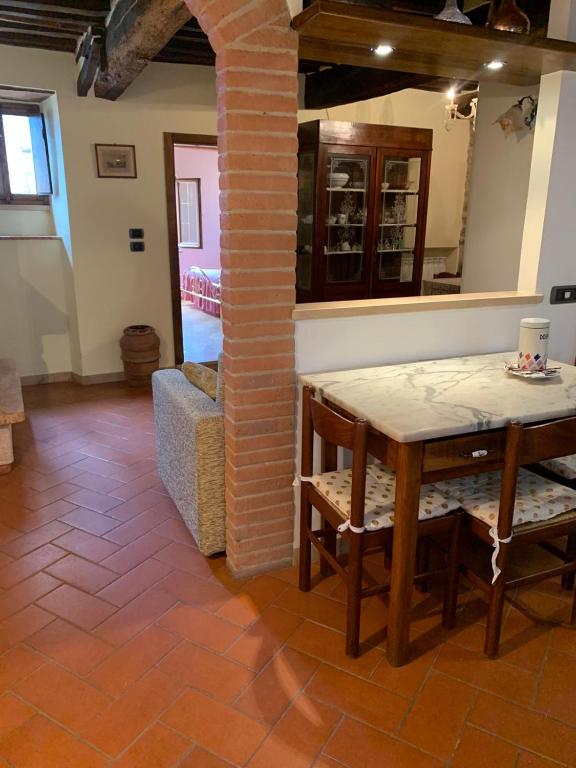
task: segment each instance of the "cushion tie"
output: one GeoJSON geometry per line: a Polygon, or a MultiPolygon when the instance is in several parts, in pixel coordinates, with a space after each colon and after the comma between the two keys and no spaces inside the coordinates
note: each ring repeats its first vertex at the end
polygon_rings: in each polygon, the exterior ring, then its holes
{"type": "Polygon", "coordinates": [[[344,522],[338,526],[338,532],[343,533],[348,529],[354,533],[360,534],[365,531],[365,526],[360,527],[356,527],[351,524],[349,519],[344,522]]]}
{"type": "Polygon", "coordinates": [[[307,482],[311,482],[313,481],[313,477],[304,476],[298,475],[296,475],[293,482],[293,487],[298,487],[300,486],[302,481],[307,482]]]}
{"type": "Polygon", "coordinates": [[[500,544],[505,544],[510,543],[512,539],[512,535],[505,539],[498,539],[498,530],[496,526],[494,526],[489,529],[489,533],[493,541],[493,546],[494,550],[491,558],[493,574],[492,585],[496,582],[502,570],[497,566],[497,560],[500,549],[500,544]]]}

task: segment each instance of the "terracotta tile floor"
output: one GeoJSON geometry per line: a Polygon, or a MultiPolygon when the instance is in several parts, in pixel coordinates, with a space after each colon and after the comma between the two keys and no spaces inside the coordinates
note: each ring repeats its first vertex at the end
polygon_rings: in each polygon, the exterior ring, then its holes
{"type": "Polygon", "coordinates": [[[151,401],[148,393],[133,393],[118,385],[84,388],[64,384],[25,389],[28,423],[16,427],[17,466],[11,475],[0,478],[0,765],[35,768],[143,767],[220,768],[231,766],[257,768],[547,768],[576,765],[576,632],[560,624],[568,617],[569,597],[553,582],[523,593],[508,605],[501,659],[490,663],[482,655],[484,605],[478,595],[463,585],[457,628],[448,634],[439,627],[439,603],[436,594],[416,594],[413,621],[414,661],[402,669],[391,669],[384,657],[386,604],[374,598],[363,608],[364,653],[354,662],[343,655],[343,591],[334,577],[319,583],[311,595],[298,592],[293,568],[238,583],[227,574],[224,559],[203,559],[180,520],[156,473],[151,401]]]}

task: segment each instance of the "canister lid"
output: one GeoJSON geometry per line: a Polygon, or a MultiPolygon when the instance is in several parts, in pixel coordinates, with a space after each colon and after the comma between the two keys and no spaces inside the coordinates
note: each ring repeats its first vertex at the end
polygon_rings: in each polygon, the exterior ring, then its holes
{"type": "Polygon", "coordinates": [[[520,324],[522,327],[535,328],[546,328],[550,326],[550,320],[543,318],[531,317],[533,318],[525,318],[521,319],[520,324]]]}

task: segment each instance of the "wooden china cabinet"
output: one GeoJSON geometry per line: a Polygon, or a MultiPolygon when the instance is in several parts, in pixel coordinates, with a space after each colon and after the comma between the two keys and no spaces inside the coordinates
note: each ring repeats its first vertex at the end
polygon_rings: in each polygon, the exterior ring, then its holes
{"type": "Polygon", "coordinates": [[[426,224],[433,130],[320,120],[301,124],[299,130],[297,274],[297,302],[308,302],[416,295],[420,294],[426,224]]]}

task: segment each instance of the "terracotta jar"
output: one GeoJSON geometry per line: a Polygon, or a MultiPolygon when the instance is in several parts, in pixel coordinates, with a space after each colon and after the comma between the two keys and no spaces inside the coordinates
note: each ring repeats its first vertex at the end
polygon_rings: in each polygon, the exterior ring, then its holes
{"type": "Polygon", "coordinates": [[[522,34],[530,34],[531,24],[529,17],[517,6],[516,0],[501,0],[499,7],[492,15],[489,25],[493,28],[501,31],[505,31],[522,34]]]}
{"type": "Polygon", "coordinates": [[[144,325],[133,325],[125,328],[120,343],[124,368],[128,385],[133,387],[150,385],[152,373],[159,368],[160,351],[159,353],[160,340],[152,326],[144,325]]]}

